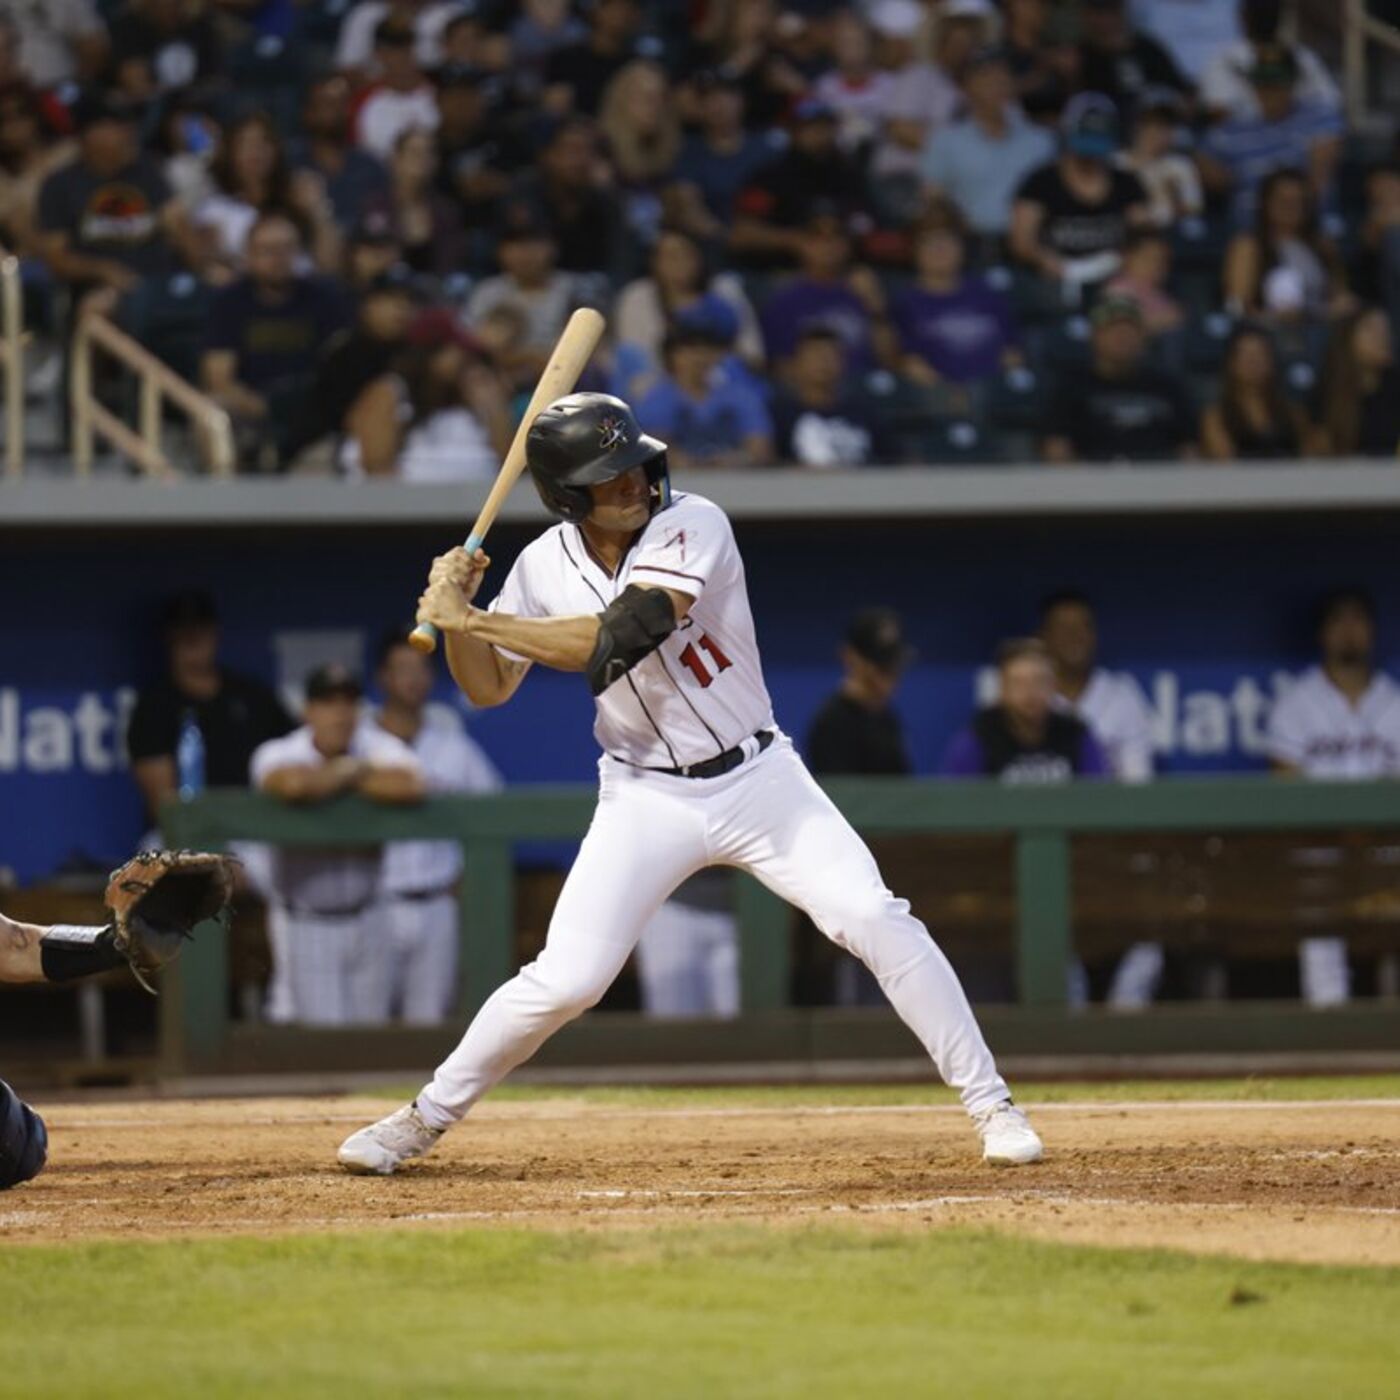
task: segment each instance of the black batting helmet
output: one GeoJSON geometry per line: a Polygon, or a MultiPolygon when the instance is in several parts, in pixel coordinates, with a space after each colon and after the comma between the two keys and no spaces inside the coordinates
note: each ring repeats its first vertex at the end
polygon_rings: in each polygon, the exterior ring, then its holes
{"type": "Polygon", "coordinates": [[[646,468],[653,514],[670,503],[670,492],[665,443],[642,432],[631,406],[614,396],[598,393],[575,393],[559,399],[542,411],[528,430],[525,457],[541,499],[552,513],[572,522],[582,522],[594,507],[588,486],[609,481],[639,466],[646,468]]]}

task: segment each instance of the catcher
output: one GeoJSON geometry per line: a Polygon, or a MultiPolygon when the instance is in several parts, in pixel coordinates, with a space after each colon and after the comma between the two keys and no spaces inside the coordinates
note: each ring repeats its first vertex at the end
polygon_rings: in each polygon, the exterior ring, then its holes
{"type": "MultiPolygon", "coordinates": [[[[142,986],[153,992],[150,976],[175,957],[197,923],[223,914],[232,893],[232,860],[223,856],[190,852],[145,852],[126,862],[110,876],[104,898],[112,919],[103,926],[41,926],[19,923],[0,915],[0,983],[67,982],[128,965],[142,986]]],[[[0,1191],[34,1178],[45,1165],[48,1135],[42,1119],[0,1079],[0,1191]]]]}

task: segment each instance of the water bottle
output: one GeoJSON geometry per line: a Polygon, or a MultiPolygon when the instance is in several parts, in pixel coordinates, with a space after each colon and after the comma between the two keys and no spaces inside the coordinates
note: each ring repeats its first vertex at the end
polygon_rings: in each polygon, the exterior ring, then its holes
{"type": "Polygon", "coordinates": [[[193,709],[187,709],[184,713],[179,734],[176,753],[180,799],[187,802],[202,792],[205,784],[205,743],[193,709]]]}

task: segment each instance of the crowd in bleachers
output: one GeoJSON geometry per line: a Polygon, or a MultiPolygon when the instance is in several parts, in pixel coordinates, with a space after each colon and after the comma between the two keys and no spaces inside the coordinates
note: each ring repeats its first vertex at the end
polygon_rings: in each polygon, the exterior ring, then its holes
{"type": "Polygon", "coordinates": [[[1400,439],[1400,397],[1391,326],[1400,310],[1400,154],[1389,141],[1346,130],[1338,86],[1278,0],[693,0],[46,0],[0,0],[0,240],[23,255],[29,324],[61,343],[82,307],[100,308],[231,412],[245,470],[395,474],[414,479],[490,474],[554,339],[576,305],[607,312],[611,336],[592,383],[627,396],[683,467],[969,462],[1394,456],[1400,439]]]}

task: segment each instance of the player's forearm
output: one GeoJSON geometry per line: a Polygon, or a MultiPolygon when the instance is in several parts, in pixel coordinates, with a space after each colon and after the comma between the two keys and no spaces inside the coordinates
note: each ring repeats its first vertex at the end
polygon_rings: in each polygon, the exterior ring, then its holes
{"type": "Polygon", "coordinates": [[[266,775],[261,784],[262,790],[281,800],[292,803],[314,803],[336,797],[359,779],[362,769],[360,762],[347,756],[316,767],[297,765],[277,769],[266,775]]]}
{"type": "Polygon", "coordinates": [[[369,767],[359,780],[358,789],[360,794],[373,801],[394,805],[409,805],[421,801],[426,795],[424,782],[420,774],[408,768],[369,767]]]}
{"type": "Polygon", "coordinates": [[[591,614],[559,618],[521,618],[505,614],[476,610],[472,615],[470,630],[473,637],[557,670],[575,672],[585,671],[597,645],[600,622],[598,616],[591,614]]]}
{"type": "Polygon", "coordinates": [[[40,926],[20,923],[0,915],[0,983],[29,983],[43,980],[41,944],[44,929],[40,926]]]}

